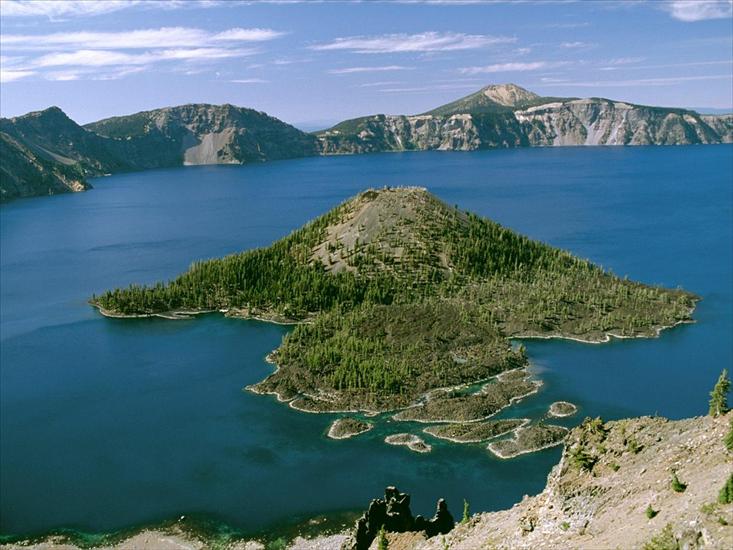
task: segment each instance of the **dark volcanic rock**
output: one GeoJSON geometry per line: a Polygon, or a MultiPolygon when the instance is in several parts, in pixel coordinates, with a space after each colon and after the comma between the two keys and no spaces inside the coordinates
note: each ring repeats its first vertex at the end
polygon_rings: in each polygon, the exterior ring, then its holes
{"type": "Polygon", "coordinates": [[[342,546],[343,550],[367,550],[383,527],[388,532],[424,531],[428,537],[447,533],[452,530],[455,522],[447,507],[445,500],[440,499],[437,504],[435,516],[431,519],[427,519],[421,516],[413,517],[410,507],[410,495],[400,492],[394,487],[386,487],[384,499],[376,499],[372,500],[367,511],[358,519],[352,536],[342,546]]]}

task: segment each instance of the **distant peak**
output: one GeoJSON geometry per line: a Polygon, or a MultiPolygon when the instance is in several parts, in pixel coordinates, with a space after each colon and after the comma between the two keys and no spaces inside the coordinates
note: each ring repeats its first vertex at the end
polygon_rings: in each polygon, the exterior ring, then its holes
{"type": "Polygon", "coordinates": [[[71,121],[71,120],[62,109],[57,106],[52,106],[45,109],[37,111],[33,111],[26,114],[11,118],[11,120],[17,121],[39,119],[46,121],[71,121]]]}
{"type": "Polygon", "coordinates": [[[514,107],[522,103],[536,99],[540,96],[513,83],[489,85],[480,90],[482,94],[496,103],[509,107],[514,107]]]}

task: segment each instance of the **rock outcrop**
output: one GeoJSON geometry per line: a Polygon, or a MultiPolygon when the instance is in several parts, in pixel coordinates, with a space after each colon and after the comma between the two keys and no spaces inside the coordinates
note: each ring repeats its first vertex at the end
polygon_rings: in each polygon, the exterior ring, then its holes
{"type": "Polygon", "coordinates": [[[186,165],[219,164],[241,164],[314,155],[317,151],[315,138],[281,121],[262,112],[230,105],[189,104],[143,112],[131,115],[111,118],[86,125],[86,129],[113,140],[117,149],[124,152],[126,158],[138,169],[186,165]]]}
{"type": "Polygon", "coordinates": [[[673,421],[658,417],[645,417],[604,423],[599,420],[587,420],[568,435],[562,459],[550,472],[545,490],[537,496],[527,497],[509,510],[475,515],[468,523],[458,526],[441,540],[430,540],[406,547],[427,550],[491,548],[512,550],[525,549],[645,548],[728,549],[733,542],[733,504],[718,502],[718,494],[733,472],[733,454],[724,447],[724,440],[733,412],[718,418],[702,417],[673,421]],[[673,484],[674,475],[686,486],[681,489],[673,484]],[[646,513],[649,506],[656,514],[646,513]]]}
{"type": "Polygon", "coordinates": [[[452,530],[455,524],[453,517],[448,510],[446,502],[442,499],[438,501],[434,517],[428,520],[420,515],[413,517],[410,507],[410,495],[400,492],[394,487],[386,487],[384,499],[376,499],[372,500],[367,511],[358,519],[352,535],[342,546],[342,550],[367,550],[383,528],[385,532],[396,533],[423,532],[429,538],[439,534],[446,534],[452,530]]]}
{"type": "MultiPolygon", "coordinates": [[[[707,123],[703,117],[691,111],[642,106],[596,98],[546,103],[517,111],[513,114],[521,124],[531,146],[598,145],[670,145],[719,143],[730,139],[730,130],[722,135],[707,123]]],[[[708,117],[714,124],[718,126],[717,117],[708,117]]]]}
{"type": "Polygon", "coordinates": [[[318,134],[322,154],[348,154],[386,151],[433,150],[467,151],[479,149],[501,147],[516,147],[529,145],[521,126],[512,113],[459,113],[448,115],[433,115],[429,114],[409,116],[376,115],[347,121],[318,134]]]}
{"type": "Polygon", "coordinates": [[[375,115],[346,121],[318,134],[322,154],[341,154],[386,151],[425,150],[472,150],[503,147],[591,145],[670,145],[726,143],[733,142],[733,115],[701,115],[691,110],[643,106],[600,98],[587,99],[543,97],[513,84],[488,86],[470,95],[421,115],[412,116],[390,115],[375,115]]]}
{"type": "Polygon", "coordinates": [[[108,140],[84,129],[69,118],[57,106],[9,119],[0,119],[0,200],[5,201],[14,198],[84,190],[90,188],[85,178],[128,168],[128,164],[116,153],[110,149],[108,140]]]}

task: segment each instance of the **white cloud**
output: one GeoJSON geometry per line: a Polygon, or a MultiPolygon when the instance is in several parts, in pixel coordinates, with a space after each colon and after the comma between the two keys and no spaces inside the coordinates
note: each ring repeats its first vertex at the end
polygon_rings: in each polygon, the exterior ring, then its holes
{"type": "Polygon", "coordinates": [[[18,80],[40,71],[46,73],[40,75],[48,80],[103,79],[115,79],[151,68],[160,63],[167,63],[172,70],[177,70],[176,65],[187,70],[189,64],[244,57],[258,53],[256,49],[242,46],[276,38],[284,33],[270,29],[255,28],[251,29],[235,28],[216,33],[197,28],[179,27],[164,27],[157,29],[142,29],[114,32],[79,32],[42,34],[36,35],[3,33],[0,37],[3,52],[21,53],[21,56],[5,56],[3,60],[4,69],[13,69],[6,81],[18,80]],[[86,67],[108,68],[100,75],[79,69],[86,67]]]}
{"type": "Polygon", "coordinates": [[[346,68],[329,70],[328,73],[333,74],[348,74],[357,73],[380,72],[384,72],[406,70],[412,70],[414,67],[395,65],[390,65],[386,66],[378,66],[356,67],[350,67],[346,68]]]}
{"type": "Polygon", "coordinates": [[[77,80],[81,77],[81,73],[74,71],[55,71],[44,74],[45,79],[53,81],[73,81],[77,80]]]}
{"type": "Polygon", "coordinates": [[[196,61],[220,59],[252,55],[253,50],[241,50],[214,48],[196,48],[194,49],[170,49],[138,54],[132,54],[101,50],[79,50],[74,52],[46,54],[31,62],[29,66],[35,68],[58,67],[94,67],[144,65],[165,61],[181,60],[186,61],[196,61]]]}
{"type": "Polygon", "coordinates": [[[392,34],[373,36],[340,37],[329,43],[312,45],[310,49],[322,51],[349,50],[358,53],[391,53],[455,51],[481,48],[498,44],[516,42],[516,38],[506,37],[497,37],[486,35],[474,35],[462,33],[444,32],[425,32],[416,34],[392,34]]]}
{"type": "Polygon", "coordinates": [[[242,28],[234,28],[223,32],[219,33],[212,37],[213,40],[224,41],[266,41],[274,39],[284,35],[284,32],[265,28],[252,28],[248,29],[242,28]]]}
{"type": "Polygon", "coordinates": [[[569,49],[590,48],[595,47],[596,44],[579,41],[573,41],[571,42],[562,42],[560,45],[561,48],[569,49]]]}
{"type": "Polygon", "coordinates": [[[47,67],[70,66],[81,66],[94,67],[99,66],[122,65],[146,64],[151,62],[150,54],[144,54],[140,55],[106,51],[94,50],[80,50],[70,53],[55,53],[42,56],[30,63],[31,66],[40,68],[47,67]]]}
{"type": "Polygon", "coordinates": [[[95,16],[107,14],[131,8],[160,9],[166,10],[184,8],[204,8],[231,5],[236,3],[229,1],[225,2],[218,0],[169,0],[165,1],[157,0],[2,0],[2,15],[8,17],[46,17],[52,19],[95,16]]]}
{"type": "Polygon", "coordinates": [[[490,73],[511,72],[519,72],[532,71],[541,69],[552,68],[568,65],[570,62],[554,62],[536,61],[534,62],[517,62],[494,64],[483,66],[464,67],[457,69],[460,73],[469,75],[490,73]]]}
{"type": "Polygon", "coordinates": [[[133,0],[78,1],[58,0],[53,1],[45,0],[4,0],[2,5],[3,9],[2,15],[8,17],[22,17],[43,16],[53,18],[75,16],[90,16],[114,12],[140,4],[141,3],[133,0]]]}
{"type": "Polygon", "coordinates": [[[0,83],[4,83],[11,82],[25,78],[34,75],[36,71],[24,70],[16,70],[0,69],[0,83]]]}
{"type": "Polygon", "coordinates": [[[723,19],[733,17],[733,0],[672,0],[662,5],[662,8],[670,14],[675,19],[686,22],[694,22],[715,19],[723,19]]]}
{"type": "Polygon", "coordinates": [[[402,84],[402,81],[376,81],[378,82],[364,83],[359,85],[356,87],[365,88],[383,86],[390,86],[400,84],[402,84]]]}
{"type": "Polygon", "coordinates": [[[0,38],[0,43],[3,47],[19,50],[47,50],[65,48],[74,49],[146,49],[210,45],[221,41],[234,42],[247,42],[269,40],[279,37],[285,33],[269,29],[248,29],[236,28],[213,34],[201,29],[184,27],[164,27],[157,29],[141,29],[129,31],[109,32],[85,32],[55,33],[43,35],[13,34],[4,33],[0,38]]]}
{"type": "Polygon", "coordinates": [[[618,58],[609,59],[608,64],[611,65],[622,65],[633,64],[641,62],[647,59],[644,57],[622,57],[618,58]]]}
{"type": "Polygon", "coordinates": [[[264,79],[256,78],[250,78],[246,79],[233,79],[228,81],[234,83],[247,84],[255,84],[268,83],[269,81],[264,79]]]}

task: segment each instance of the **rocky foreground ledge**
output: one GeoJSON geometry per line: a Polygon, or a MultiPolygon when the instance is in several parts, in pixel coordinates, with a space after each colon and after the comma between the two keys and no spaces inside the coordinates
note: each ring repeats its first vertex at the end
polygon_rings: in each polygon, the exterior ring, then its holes
{"type": "Polygon", "coordinates": [[[674,421],[658,417],[646,417],[604,423],[598,420],[585,422],[569,434],[560,463],[550,472],[545,490],[537,496],[528,497],[508,510],[476,515],[466,524],[457,526],[450,534],[409,547],[427,550],[490,548],[498,550],[537,549],[642,549],[646,550],[701,549],[729,549],[733,547],[733,503],[722,504],[718,501],[719,493],[733,475],[733,453],[725,449],[724,438],[729,430],[733,412],[717,418],[703,417],[674,421]],[[680,484],[673,484],[675,474],[680,484]]]}

